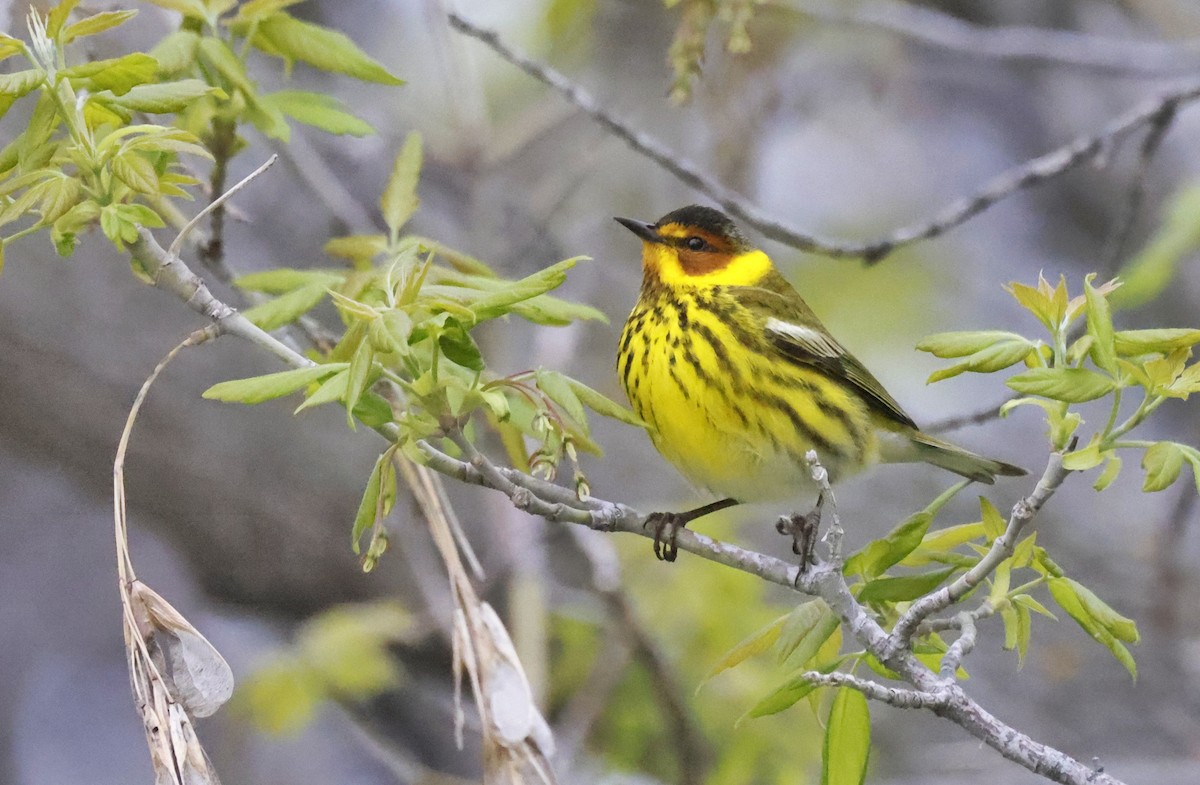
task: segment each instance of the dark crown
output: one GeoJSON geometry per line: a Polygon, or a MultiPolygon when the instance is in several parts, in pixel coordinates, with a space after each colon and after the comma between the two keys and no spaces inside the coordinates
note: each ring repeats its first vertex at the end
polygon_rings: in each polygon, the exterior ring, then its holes
{"type": "Polygon", "coordinates": [[[714,208],[700,205],[690,205],[671,212],[659,219],[656,226],[661,227],[671,223],[696,228],[727,239],[738,249],[747,249],[751,247],[749,241],[742,233],[734,221],[722,212],[714,208]]]}

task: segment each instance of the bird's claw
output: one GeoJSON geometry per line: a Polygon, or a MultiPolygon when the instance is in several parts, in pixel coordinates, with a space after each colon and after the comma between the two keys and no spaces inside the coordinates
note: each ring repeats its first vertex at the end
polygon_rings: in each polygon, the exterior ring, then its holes
{"type": "Polygon", "coordinates": [[[804,514],[796,513],[786,516],[781,516],[776,523],[776,529],[780,534],[789,535],[793,538],[792,548],[793,553],[801,557],[799,566],[801,573],[805,572],[810,564],[816,564],[815,549],[824,499],[823,494],[818,500],[816,506],[809,512],[804,514]]]}
{"type": "Polygon", "coordinates": [[[656,556],[660,561],[673,562],[677,559],[678,549],[676,540],[679,529],[683,528],[688,522],[686,517],[678,513],[670,512],[658,512],[649,514],[643,526],[648,529],[652,528],[654,532],[653,548],[656,556]]]}

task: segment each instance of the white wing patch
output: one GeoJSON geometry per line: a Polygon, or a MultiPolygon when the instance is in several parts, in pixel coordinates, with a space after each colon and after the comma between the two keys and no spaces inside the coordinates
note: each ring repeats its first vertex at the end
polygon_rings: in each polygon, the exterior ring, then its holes
{"type": "Polygon", "coordinates": [[[774,317],[769,317],[765,324],[766,330],[799,343],[812,352],[832,358],[844,355],[844,350],[822,332],[811,328],[783,321],[774,317]]]}

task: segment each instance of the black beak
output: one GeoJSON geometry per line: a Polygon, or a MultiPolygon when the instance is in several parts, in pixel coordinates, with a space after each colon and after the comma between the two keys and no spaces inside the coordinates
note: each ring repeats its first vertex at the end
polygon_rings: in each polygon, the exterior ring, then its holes
{"type": "Polygon", "coordinates": [[[621,224],[645,241],[655,243],[662,242],[662,238],[653,224],[615,216],[614,220],[621,224]]]}

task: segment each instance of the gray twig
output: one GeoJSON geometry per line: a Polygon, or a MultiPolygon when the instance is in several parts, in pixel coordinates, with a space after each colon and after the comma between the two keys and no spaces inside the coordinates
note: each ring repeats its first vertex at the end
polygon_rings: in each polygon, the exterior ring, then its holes
{"type": "Polygon", "coordinates": [[[971,413],[947,417],[933,422],[920,429],[924,432],[930,434],[937,434],[944,433],[975,425],[979,425],[1000,417],[1000,410],[1003,405],[1015,397],[1011,396],[1001,401],[971,413]]]}
{"type": "Polygon", "coordinates": [[[1101,257],[1104,261],[1102,269],[1114,269],[1124,254],[1145,195],[1147,178],[1151,162],[1158,151],[1177,114],[1178,104],[1165,104],[1149,121],[1149,128],[1140,146],[1138,161],[1131,185],[1120,215],[1107,239],[1101,257]]]}
{"type": "Polygon", "coordinates": [[[973,195],[955,200],[928,220],[897,229],[883,238],[867,242],[833,240],[802,231],[769,216],[745,198],[712,179],[691,162],[672,153],[657,139],[636,129],[599,105],[592,96],[556,71],[529,58],[505,44],[496,33],[479,27],[452,12],[448,18],[453,28],[484,43],[504,59],[552,89],[638,152],[666,170],[686,185],[705,194],[731,215],[740,219],[769,238],[799,250],[841,258],[862,258],[866,264],[877,264],[900,247],[942,235],[1017,192],[1048,181],[1102,155],[1151,122],[1169,107],[1177,108],[1200,97],[1200,81],[1193,81],[1145,102],[1108,123],[1098,133],[1082,135],[1055,150],[1018,165],[994,177],[973,195]]]}
{"type": "Polygon", "coordinates": [[[917,709],[930,709],[939,708],[947,702],[949,695],[945,692],[928,692],[903,688],[890,687],[877,682],[860,678],[848,673],[840,672],[823,673],[818,671],[804,671],[799,677],[813,684],[826,687],[848,687],[863,693],[866,697],[898,708],[917,709]]]}
{"type": "Polygon", "coordinates": [[[766,4],[769,9],[833,24],[869,28],[904,37],[921,44],[978,58],[1066,67],[1104,75],[1149,78],[1183,75],[1200,71],[1200,38],[1169,41],[1119,39],[1065,30],[1017,26],[983,27],[926,7],[887,0],[849,4],[819,0],[791,0],[766,4]]]}
{"type": "Polygon", "coordinates": [[[974,649],[976,642],[977,629],[974,615],[970,612],[963,611],[956,616],[961,634],[949,648],[941,660],[940,673],[943,679],[953,680],[957,671],[965,658],[974,649]]]}

